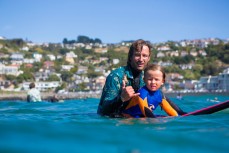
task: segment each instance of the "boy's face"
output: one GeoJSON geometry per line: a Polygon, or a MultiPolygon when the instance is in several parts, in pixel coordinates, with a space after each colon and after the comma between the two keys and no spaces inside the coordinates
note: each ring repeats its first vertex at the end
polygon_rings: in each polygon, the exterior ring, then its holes
{"type": "Polygon", "coordinates": [[[142,51],[140,52],[135,52],[131,58],[131,67],[136,70],[139,71],[140,71],[144,70],[148,63],[150,59],[150,52],[148,46],[143,46],[142,51]]]}
{"type": "Polygon", "coordinates": [[[146,85],[147,88],[151,91],[155,91],[159,89],[163,84],[164,83],[163,74],[161,71],[157,70],[151,70],[147,71],[144,75],[144,81],[146,85]]]}

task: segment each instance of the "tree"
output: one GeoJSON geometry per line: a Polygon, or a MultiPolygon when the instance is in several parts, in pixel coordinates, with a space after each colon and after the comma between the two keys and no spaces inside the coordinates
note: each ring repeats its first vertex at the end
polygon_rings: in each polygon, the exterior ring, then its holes
{"type": "Polygon", "coordinates": [[[80,91],[85,90],[86,86],[87,85],[83,82],[79,84],[78,83],[78,88],[80,91]]]}
{"type": "Polygon", "coordinates": [[[37,47],[36,49],[35,47],[35,51],[41,54],[45,52],[44,51],[41,47],[37,47]]]}
{"type": "Polygon", "coordinates": [[[180,70],[179,66],[174,64],[175,65],[164,67],[166,73],[176,73],[174,72],[179,73],[181,72],[181,68],[180,70]]]}
{"type": "Polygon", "coordinates": [[[64,62],[65,64],[65,62],[64,58],[60,58],[54,61],[54,68],[57,73],[59,73],[61,70],[61,66],[64,62]]]}
{"type": "Polygon", "coordinates": [[[195,64],[193,67],[193,71],[197,72],[201,72],[203,69],[203,65],[199,64],[195,64]]]}
{"type": "Polygon", "coordinates": [[[94,54],[94,51],[90,49],[82,49],[83,53],[85,54],[89,54],[90,55],[94,54]]]}
{"type": "Polygon", "coordinates": [[[98,43],[101,44],[102,42],[100,39],[96,38],[95,37],[94,43],[98,43]]]}
{"type": "Polygon", "coordinates": [[[33,63],[33,70],[32,68],[33,72],[38,72],[42,67],[42,63],[40,62],[37,62],[33,63]]]}
{"type": "Polygon", "coordinates": [[[61,73],[61,77],[63,81],[69,82],[71,79],[73,75],[70,71],[62,71],[61,73]]]}
{"type": "Polygon", "coordinates": [[[82,43],[87,44],[85,43],[90,43],[90,38],[86,36],[81,36],[81,35],[77,37],[77,41],[78,43],[82,43]]]}
{"type": "Polygon", "coordinates": [[[55,74],[53,74],[49,76],[47,80],[48,81],[60,81],[60,78],[55,74]]]}
{"type": "Polygon", "coordinates": [[[205,64],[203,67],[202,73],[206,75],[212,75],[212,76],[216,75],[220,72],[219,69],[218,65],[214,62],[214,63],[205,64]]]}
{"type": "Polygon", "coordinates": [[[74,74],[78,71],[78,67],[77,66],[73,66],[75,67],[71,68],[70,72],[74,74]]]}
{"type": "Polygon", "coordinates": [[[180,48],[177,47],[175,42],[173,41],[169,41],[167,42],[169,46],[171,49],[172,50],[178,50],[180,48]]]}
{"type": "Polygon", "coordinates": [[[13,81],[16,79],[16,76],[12,75],[5,75],[6,80],[13,81]]]}
{"type": "Polygon", "coordinates": [[[22,83],[24,81],[34,81],[35,80],[33,74],[31,72],[27,71],[25,72],[22,74],[21,74],[16,78],[17,82],[22,83]]]}
{"type": "Polygon", "coordinates": [[[63,44],[68,44],[68,42],[67,38],[64,38],[63,40],[63,44]]]}
{"type": "Polygon", "coordinates": [[[88,72],[87,73],[89,78],[95,78],[102,75],[100,72],[95,72],[95,67],[93,65],[89,65],[88,70],[88,72]]]}
{"type": "Polygon", "coordinates": [[[183,57],[174,57],[173,63],[174,61],[174,63],[179,65],[180,64],[187,64],[193,61],[194,61],[194,57],[191,55],[187,55],[183,57]]]}
{"type": "Polygon", "coordinates": [[[17,39],[13,39],[12,38],[11,43],[17,45],[19,47],[23,47],[24,42],[23,39],[19,39],[21,38],[17,39]]]}
{"type": "Polygon", "coordinates": [[[69,53],[69,50],[65,48],[61,49],[60,49],[59,53],[62,55],[65,55],[68,51],[69,53]]]}
{"type": "Polygon", "coordinates": [[[184,79],[189,80],[194,80],[196,78],[194,74],[191,70],[184,70],[184,79]]]}
{"type": "Polygon", "coordinates": [[[89,36],[85,36],[79,35],[77,38],[77,42],[80,43],[88,44],[89,43],[94,43],[92,44],[97,43],[101,44],[102,42],[99,38],[95,38],[93,41],[93,39],[88,37],[89,36]]]}
{"type": "Polygon", "coordinates": [[[63,82],[60,87],[59,85],[55,90],[55,92],[59,92],[58,91],[66,88],[67,86],[67,84],[63,82]]]}

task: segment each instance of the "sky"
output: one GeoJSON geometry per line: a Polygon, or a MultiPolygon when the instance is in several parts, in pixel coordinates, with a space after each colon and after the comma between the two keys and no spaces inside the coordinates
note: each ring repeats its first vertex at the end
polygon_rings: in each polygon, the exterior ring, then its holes
{"type": "Polygon", "coordinates": [[[46,42],[53,43],[57,43],[62,42],[64,38],[71,40],[77,40],[77,36],[86,36],[93,39],[98,38],[104,43],[117,43],[124,41],[142,39],[155,43],[161,42],[199,39],[212,38],[229,39],[229,0],[0,0],[0,36],[10,39],[19,38],[37,43],[42,43],[46,42]]]}

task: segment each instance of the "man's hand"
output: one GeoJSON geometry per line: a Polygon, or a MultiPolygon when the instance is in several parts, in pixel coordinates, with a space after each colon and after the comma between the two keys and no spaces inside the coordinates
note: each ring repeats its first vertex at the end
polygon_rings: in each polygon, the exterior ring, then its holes
{"type": "Polygon", "coordinates": [[[135,93],[135,92],[132,86],[126,86],[126,84],[124,80],[123,81],[122,90],[121,94],[121,98],[122,102],[128,101],[129,100],[133,97],[135,96],[139,96],[141,94],[139,93],[135,93]]]}

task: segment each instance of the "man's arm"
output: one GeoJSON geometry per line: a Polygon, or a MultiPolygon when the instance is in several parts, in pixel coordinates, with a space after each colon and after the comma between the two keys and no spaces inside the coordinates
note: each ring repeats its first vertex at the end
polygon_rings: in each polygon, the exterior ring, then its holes
{"type": "MultiPolygon", "coordinates": [[[[120,113],[120,109],[122,108],[123,102],[129,101],[132,97],[137,96],[140,94],[135,92],[132,86],[126,86],[126,84],[123,77],[125,77],[120,73],[112,73],[107,77],[106,81],[100,101],[99,107],[98,109],[98,113],[104,115],[109,115],[113,113],[120,113]]],[[[126,80],[127,82],[129,81],[127,80],[126,80]]]]}
{"type": "Polygon", "coordinates": [[[100,113],[100,112],[104,115],[109,115],[118,111],[122,104],[121,97],[121,84],[120,80],[122,80],[118,75],[112,74],[114,75],[109,75],[106,80],[105,86],[104,86],[102,94],[100,101],[99,108],[101,110],[97,112],[100,113]]]}

